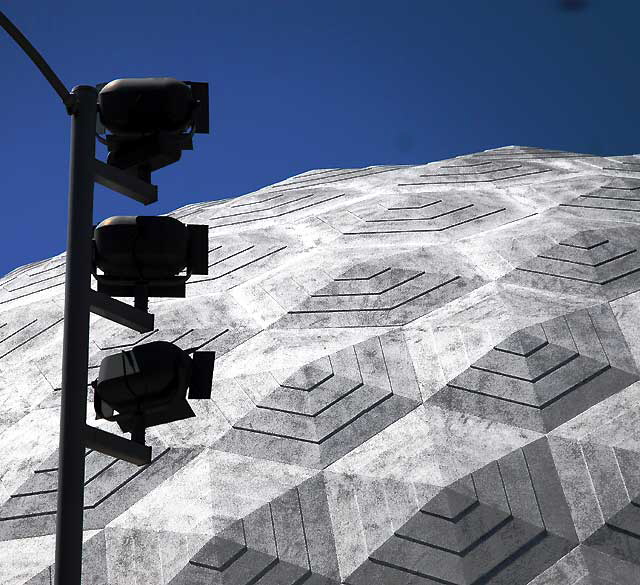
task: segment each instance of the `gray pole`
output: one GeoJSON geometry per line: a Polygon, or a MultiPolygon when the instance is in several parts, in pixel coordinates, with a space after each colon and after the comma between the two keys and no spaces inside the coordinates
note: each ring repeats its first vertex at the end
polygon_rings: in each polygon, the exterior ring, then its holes
{"type": "Polygon", "coordinates": [[[91,247],[93,216],[93,197],[95,174],[95,136],[97,105],[97,88],[80,84],[71,91],[77,98],[77,106],[72,114],[69,187],[63,348],[56,530],[55,585],[81,585],[85,457],[85,431],[86,417],[91,269],[91,247]]]}

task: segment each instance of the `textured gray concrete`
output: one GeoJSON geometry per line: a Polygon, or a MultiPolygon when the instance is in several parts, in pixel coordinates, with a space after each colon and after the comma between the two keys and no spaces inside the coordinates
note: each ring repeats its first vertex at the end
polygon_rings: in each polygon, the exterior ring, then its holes
{"type": "MultiPolygon", "coordinates": [[[[86,450],[83,584],[100,585],[437,585],[638,585],[640,579],[640,286],[640,156],[602,157],[525,147],[510,146],[422,165],[313,170],[237,198],[188,205],[169,214],[183,221],[209,225],[209,274],[189,280],[186,299],[150,299],[157,330],[142,335],[92,315],[88,381],[95,379],[102,357],[147,341],[168,340],[186,349],[198,345],[217,352],[211,401],[192,401],[196,417],[147,430],[154,461],[141,468],[86,450]]],[[[53,576],[65,256],[61,255],[14,270],[0,281],[0,584],[51,585],[53,576]]],[[[93,420],[92,388],[87,423],[120,434],[116,424],[93,420]]]]}

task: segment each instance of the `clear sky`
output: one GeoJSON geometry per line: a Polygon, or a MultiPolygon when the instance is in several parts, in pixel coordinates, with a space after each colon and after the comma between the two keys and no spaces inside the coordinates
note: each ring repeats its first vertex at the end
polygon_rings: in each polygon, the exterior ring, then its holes
{"type": "MultiPolygon", "coordinates": [[[[210,83],[211,135],[194,135],[194,151],[183,151],[182,160],[151,175],[159,190],[159,202],[146,207],[97,185],[95,190],[94,223],[113,215],[159,215],[187,204],[242,195],[309,169],[350,168],[390,164],[419,164],[511,144],[609,155],[640,154],[638,88],[640,2],[636,0],[590,0],[582,10],[566,10],[560,0],[383,0],[112,0],[94,3],[83,0],[3,0],[2,10],[39,50],[67,87],[104,82],[119,78],[165,76],[210,83]]],[[[17,267],[64,251],[66,244],[70,120],[58,96],[18,46],[0,28],[0,121],[3,141],[1,154],[3,211],[0,217],[0,276],[17,267]]],[[[97,157],[106,161],[106,147],[97,142],[97,157]]]]}

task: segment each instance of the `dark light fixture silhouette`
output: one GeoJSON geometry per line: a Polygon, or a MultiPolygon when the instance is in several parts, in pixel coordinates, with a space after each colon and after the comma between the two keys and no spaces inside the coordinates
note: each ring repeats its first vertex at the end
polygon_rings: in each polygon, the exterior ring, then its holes
{"type": "Polygon", "coordinates": [[[209,133],[208,84],[203,82],[179,81],[170,77],[152,78],[134,78],[118,79],[105,84],[99,84],[98,107],[99,120],[104,128],[112,133],[105,140],[97,136],[109,149],[107,164],[125,171],[150,184],[151,172],[181,160],[181,150],[193,150],[192,133],[209,133]],[[191,132],[184,132],[190,126],[191,132]]]}
{"type": "Polygon", "coordinates": [[[148,297],[185,297],[185,283],[192,274],[208,275],[208,225],[187,225],[172,217],[154,216],[116,216],[104,220],[94,228],[92,262],[92,272],[97,282],[97,290],[110,296],[135,298],[135,306],[146,311],[148,297]],[[185,269],[187,274],[178,274],[185,269]],[[104,274],[98,273],[99,268],[104,274]]]}
{"type": "Polygon", "coordinates": [[[98,377],[93,381],[95,418],[115,421],[123,432],[131,432],[133,441],[144,445],[144,432],[146,428],[196,416],[186,400],[187,387],[189,391],[189,399],[210,399],[215,352],[183,350],[168,341],[154,341],[104,358],[101,363],[98,377]]]}

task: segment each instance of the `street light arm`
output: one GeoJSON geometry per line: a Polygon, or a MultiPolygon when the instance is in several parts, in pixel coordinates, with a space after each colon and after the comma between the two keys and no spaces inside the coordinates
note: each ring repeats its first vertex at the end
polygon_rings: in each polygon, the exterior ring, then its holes
{"type": "Polygon", "coordinates": [[[0,24],[5,31],[11,36],[38,68],[61,98],[70,116],[74,113],[77,101],[77,97],[73,93],[69,93],[65,86],[40,54],[20,31],[6,16],[1,10],[0,13],[0,24]]]}

